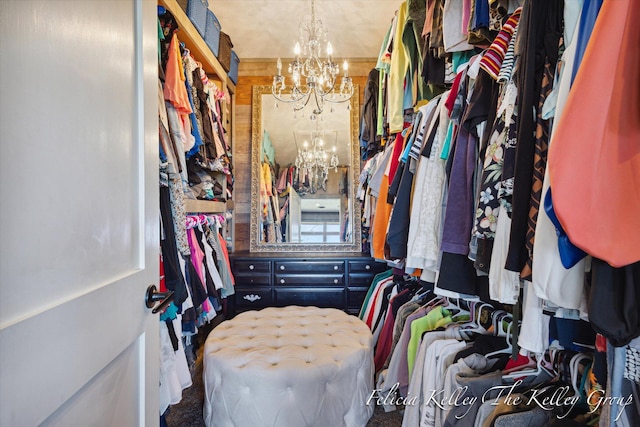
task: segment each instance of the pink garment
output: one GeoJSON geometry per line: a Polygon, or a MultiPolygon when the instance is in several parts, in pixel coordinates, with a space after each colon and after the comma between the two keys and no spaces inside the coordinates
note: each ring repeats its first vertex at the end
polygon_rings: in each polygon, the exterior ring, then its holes
{"type": "Polygon", "coordinates": [[[203,262],[205,255],[197,242],[194,229],[190,228],[187,233],[188,243],[190,248],[191,256],[191,261],[197,274],[200,279],[202,284],[205,285],[206,283],[204,273],[204,267],[203,262]]]}
{"type": "Polygon", "coordinates": [[[471,1],[473,0],[463,0],[462,11],[461,26],[461,30],[462,34],[467,35],[468,33],[468,26],[471,14],[471,1]]]}

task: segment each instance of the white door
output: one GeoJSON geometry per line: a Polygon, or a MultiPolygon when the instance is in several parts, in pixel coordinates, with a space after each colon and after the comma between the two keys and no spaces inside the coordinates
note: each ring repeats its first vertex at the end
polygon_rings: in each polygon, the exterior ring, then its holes
{"type": "Polygon", "coordinates": [[[146,286],[158,282],[159,216],[158,212],[157,37],[156,5],[154,1],[118,0],[0,0],[0,426],[14,427],[42,425],[77,426],[149,426],[158,424],[158,317],[144,306],[146,286]]]}

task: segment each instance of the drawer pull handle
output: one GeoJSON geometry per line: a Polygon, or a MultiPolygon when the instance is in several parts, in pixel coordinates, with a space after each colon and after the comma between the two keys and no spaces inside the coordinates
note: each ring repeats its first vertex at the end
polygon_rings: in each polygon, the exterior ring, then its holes
{"type": "Polygon", "coordinates": [[[285,283],[285,279],[280,279],[280,283],[283,284],[285,283]]]}
{"type": "Polygon", "coordinates": [[[252,294],[248,294],[250,295],[246,295],[242,298],[248,301],[253,303],[254,302],[261,299],[262,298],[258,295],[252,294]]]}
{"type": "Polygon", "coordinates": [[[339,269],[338,265],[334,265],[333,269],[336,271],[339,269]]]}
{"type": "Polygon", "coordinates": [[[339,280],[338,279],[334,279],[333,282],[334,284],[338,284],[339,282],[339,280]]]}
{"type": "Polygon", "coordinates": [[[253,264],[249,265],[249,270],[254,270],[254,268],[255,268],[253,264]]]}
{"type": "Polygon", "coordinates": [[[283,265],[281,265],[280,268],[280,270],[285,270],[285,266],[283,265]]]}
{"type": "Polygon", "coordinates": [[[370,270],[371,268],[371,266],[367,264],[365,267],[366,270],[370,270]]]}

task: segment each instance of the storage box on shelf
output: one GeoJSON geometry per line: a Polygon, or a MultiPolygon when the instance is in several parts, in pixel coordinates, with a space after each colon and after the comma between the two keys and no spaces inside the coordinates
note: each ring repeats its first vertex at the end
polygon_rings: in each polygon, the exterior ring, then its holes
{"type": "MultiPolygon", "coordinates": [[[[223,89],[228,89],[232,94],[235,93],[235,84],[227,75],[228,69],[223,68],[219,61],[213,53],[185,11],[182,9],[177,0],[158,0],[158,4],[164,7],[173,15],[180,30],[178,34],[179,39],[192,54],[201,63],[204,70],[211,79],[219,81],[223,89]]],[[[191,1],[201,1],[199,0],[188,0],[191,1]]],[[[206,28],[206,19],[204,28],[206,28]]]]}
{"type": "MultiPolygon", "coordinates": [[[[230,100],[229,104],[223,102],[222,109],[223,118],[222,123],[229,142],[233,148],[234,124],[235,83],[229,78],[227,69],[223,68],[214,53],[205,39],[207,23],[206,19],[207,15],[211,15],[215,21],[209,20],[209,26],[217,20],[213,14],[209,14],[207,0],[158,0],[158,4],[172,14],[179,29],[178,38],[190,52],[193,57],[199,62],[211,81],[215,83],[219,89],[225,92],[230,100]]],[[[233,220],[233,200],[215,201],[185,199],[185,210],[189,213],[207,213],[224,214],[227,220],[222,232],[230,251],[233,250],[234,239],[233,220]]],[[[227,189],[227,175],[221,173],[214,178],[220,183],[222,188],[227,189]]],[[[209,44],[216,44],[209,37],[209,44]]],[[[215,35],[210,32],[209,36],[215,35]]]]}
{"type": "Polygon", "coordinates": [[[238,76],[238,71],[240,59],[233,49],[231,53],[231,58],[230,69],[228,75],[231,80],[235,84],[237,84],[238,76]]]}
{"type": "MultiPolygon", "coordinates": [[[[221,25],[218,20],[214,14],[211,10],[207,10],[206,27],[206,31],[204,37],[206,43],[209,47],[214,55],[214,56],[218,57],[220,39],[221,25]]],[[[233,81],[236,83],[237,79],[233,81]]]]}
{"type": "Polygon", "coordinates": [[[219,46],[218,59],[221,65],[226,72],[230,72],[232,51],[233,45],[231,39],[229,35],[222,31],[221,30],[220,37],[220,42],[219,46]]]}
{"type": "Polygon", "coordinates": [[[206,33],[207,19],[208,4],[208,0],[187,0],[187,4],[186,11],[187,15],[191,21],[202,37],[204,37],[206,33]]]}

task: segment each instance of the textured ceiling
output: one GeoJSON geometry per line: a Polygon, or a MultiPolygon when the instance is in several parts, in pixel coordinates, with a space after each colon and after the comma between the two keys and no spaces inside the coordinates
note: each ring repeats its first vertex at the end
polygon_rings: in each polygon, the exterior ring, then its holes
{"type": "MultiPolygon", "coordinates": [[[[222,30],[231,37],[236,52],[241,60],[246,59],[288,58],[293,56],[293,48],[298,37],[298,27],[303,17],[310,16],[311,0],[209,0],[209,6],[221,23],[222,30]]],[[[335,58],[374,58],[378,56],[381,44],[388,29],[393,15],[401,3],[401,0],[316,0],[316,14],[327,29],[327,40],[332,43],[335,58]]]]}

